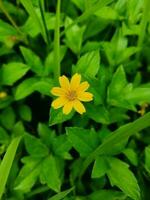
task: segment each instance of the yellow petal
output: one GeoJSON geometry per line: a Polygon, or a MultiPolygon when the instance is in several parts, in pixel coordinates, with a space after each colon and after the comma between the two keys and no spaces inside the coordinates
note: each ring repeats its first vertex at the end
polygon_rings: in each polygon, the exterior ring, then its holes
{"type": "Polygon", "coordinates": [[[87,102],[93,100],[93,94],[89,92],[85,92],[81,93],[79,96],[78,94],[78,98],[80,101],[84,101],[87,102]]]}
{"type": "Polygon", "coordinates": [[[64,105],[63,109],[63,113],[67,115],[68,114],[70,113],[73,107],[73,103],[74,102],[70,101],[64,105]]]}
{"type": "Polygon", "coordinates": [[[65,105],[68,101],[67,99],[63,97],[60,97],[58,98],[52,102],[52,107],[55,109],[57,109],[65,105]]]}
{"type": "Polygon", "coordinates": [[[52,94],[56,96],[59,96],[64,95],[64,91],[65,92],[62,88],[58,87],[53,87],[51,91],[52,94]]]}
{"type": "Polygon", "coordinates": [[[73,106],[74,108],[78,113],[83,114],[85,112],[86,112],[84,105],[78,100],[75,100],[73,106]]]}
{"type": "Polygon", "coordinates": [[[78,88],[80,84],[81,79],[81,75],[77,73],[76,74],[75,73],[71,79],[71,83],[70,83],[72,91],[73,90],[74,90],[78,88]]]}
{"type": "Polygon", "coordinates": [[[82,82],[79,86],[77,92],[78,90],[78,93],[86,91],[89,87],[89,83],[86,81],[82,82]]]}
{"type": "Polygon", "coordinates": [[[62,88],[65,89],[69,89],[70,88],[70,84],[68,78],[67,77],[63,75],[64,76],[59,77],[59,82],[62,88]]]}

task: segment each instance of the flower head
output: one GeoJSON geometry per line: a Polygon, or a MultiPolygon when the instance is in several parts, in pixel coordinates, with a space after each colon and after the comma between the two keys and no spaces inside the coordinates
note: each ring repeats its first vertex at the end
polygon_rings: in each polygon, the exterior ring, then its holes
{"type": "Polygon", "coordinates": [[[81,102],[81,101],[88,102],[92,100],[93,100],[93,96],[90,92],[86,92],[86,91],[89,87],[89,83],[86,81],[80,83],[81,81],[81,75],[77,73],[72,76],[70,83],[67,77],[63,75],[64,76],[59,77],[59,82],[61,87],[53,87],[51,91],[52,94],[56,96],[58,96],[58,98],[52,102],[52,107],[55,109],[59,109],[57,108],[63,107],[63,112],[64,114],[68,114],[72,111],[73,107],[78,113],[82,114],[86,111],[84,106],[81,102]]]}

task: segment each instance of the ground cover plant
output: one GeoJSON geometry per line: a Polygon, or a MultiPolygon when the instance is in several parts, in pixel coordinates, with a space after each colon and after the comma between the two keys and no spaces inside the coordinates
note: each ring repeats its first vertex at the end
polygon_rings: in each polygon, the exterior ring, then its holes
{"type": "Polygon", "coordinates": [[[149,200],[150,174],[150,114],[149,110],[150,98],[150,4],[150,0],[24,0],[0,0],[0,137],[0,200],[62,200],[149,200]]]}

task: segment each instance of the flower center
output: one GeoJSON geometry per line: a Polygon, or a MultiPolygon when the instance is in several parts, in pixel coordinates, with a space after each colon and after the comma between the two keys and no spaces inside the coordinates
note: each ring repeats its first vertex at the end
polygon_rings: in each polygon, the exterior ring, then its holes
{"type": "Polygon", "coordinates": [[[72,90],[73,91],[68,91],[66,95],[68,100],[71,101],[75,100],[77,98],[77,94],[76,91],[72,90]]]}

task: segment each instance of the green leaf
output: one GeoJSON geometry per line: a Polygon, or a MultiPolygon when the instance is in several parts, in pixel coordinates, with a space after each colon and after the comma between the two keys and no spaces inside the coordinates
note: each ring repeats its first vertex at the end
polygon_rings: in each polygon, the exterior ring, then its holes
{"type": "Polygon", "coordinates": [[[62,200],[63,199],[70,193],[74,190],[74,187],[73,187],[69,189],[59,193],[48,199],[49,200],[62,200]]]}
{"type": "MultiPolygon", "coordinates": [[[[65,41],[67,45],[74,53],[78,55],[80,52],[81,47],[82,43],[83,34],[85,29],[85,27],[80,27],[77,25],[75,25],[70,28],[70,29],[66,30],[65,35],[66,33],[66,37],[65,41]],[[78,37],[75,36],[79,35],[78,36],[78,37]]],[[[72,25],[73,20],[71,20],[71,19],[67,17],[65,21],[65,28],[67,29],[67,26],[68,28],[71,23],[72,25]]]]}
{"type": "Polygon", "coordinates": [[[31,50],[25,47],[21,46],[20,49],[23,56],[28,66],[30,66],[30,69],[37,74],[41,76],[43,72],[44,68],[42,62],[38,56],[31,50]]]}
{"type": "Polygon", "coordinates": [[[44,157],[48,155],[49,151],[47,147],[40,141],[41,140],[31,135],[27,134],[25,136],[25,144],[27,152],[34,157],[44,157]]]}
{"type": "Polygon", "coordinates": [[[26,105],[21,105],[19,108],[19,113],[21,118],[26,121],[31,121],[32,117],[32,113],[30,107],[26,105]]]}
{"type": "Polygon", "coordinates": [[[59,192],[60,190],[61,182],[60,180],[58,167],[59,167],[56,162],[55,156],[54,158],[51,154],[50,156],[49,156],[43,161],[41,175],[42,182],[47,183],[48,187],[55,191],[55,192],[59,192]]]}
{"type": "Polygon", "coordinates": [[[78,65],[74,66],[73,71],[76,72],[83,74],[84,76],[88,76],[92,78],[94,78],[98,72],[98,71],[100,67],[100,56],[99,51],[93,51],[88,53],[87,53],[81,57],[77,63],[77,64],[78,65]]]}
{"type": "Polygon", "coordinates": [[[126,198],[126,196],[121,192],[113,190],[108,190],[108,189],[106,190],[100,190],[93,193],[88,196],[89,198],[89,200],[107,200],[105,199],[110,200],[125,200],[126,198]]]}
{"type": "Polygon", "coordinates": [[[138,166],[138,156],[136,152],[132,149],[130,148],[126,148],[122,153],[125,155],[132,165],[133,164],[134,166],[138,166]]]}
{"type": "MultiPolygon", "coordinates": [[[[51,52],[50,52],[46,58],[45,63],[44,75],[49,75],[49,74],[54,72],[54,51],[53,51],[51,52]]],[[[61,46],[60,47],[60,61],[62,61],[66,53],[67,49],[67,47],[63,45],[61,46]]]]}
{"type": "Polygon", "coordinates": [[[0,116],[0,121],[1,123],[6,129],[11,130],[12,129],[14,125],[16,120],[16,116],[14,110],[13,111],[12,107],[7,107],[7,108],[3,110],[0,116]]]}
{"type": "Polygon", "coordinates": [[[98,106],[90,104],[86,105],[87,112],[86,113],[88,116],[90,118],[98,123],[107,124],[109,124],[109,112],[103,107],[105,106],[98,106]]]}
{"type": "Polygon", "coordinates": [[[113,148],[121,142],[127,139],[131,136],[144,129],[150,126],[150,113],[148,113],[138,119],[119,128],[111,134],[110,135],[100,146],[87,157],[83,164],[83,167],[81,172],[80,175],[82,175],[91,162],[96,159],[99,155],[110,154],[113,148]]]}
{"type": "Polygon", "coordinates": [[[39,18],[32,3],[32,1],[28,0],[20,0],[20,1],[28,13],[31,17],[34,22],[40,31],[45,41],[47,42],[46,34],[43,24],[39,18]]]}
{"type": "Polygon", "coordinates": [[[145,155],[145,167],[146,171],[150,174],[150,146],[147,146],[145,149],[145,153],[144,151],[145,155]]]}
{"type": "Polygon", "coordinates": [[[140,189],[138,185],[137,181],[134,175],[128,168],[129,166],[127,164],[116,158],[109,158],[107,159],[111,167],[109,171],[107,171],[107,175],[110,181],[112,186],[116,186],[120,188],[125,194],[135,200],[140,200],[140,189]]]}
{"type": "Polygon", "coordinates": [[[106,158],[103,156],[99,156],[101,157],[98,157],[95,161],[92,172],[92,178],[99,178],[105,175],[106,173],[110,168],[110,167],[109,163],[108,163],[106,158]]]}
{"type": "Polygon", "coordinates": [[[42,81],[36,81],[38,82],[34,83],[33,88],[34,91],[38,91],[40,93],[44,95],[50,96],[51,95],[50,90],[51,92],[52,87],[54,87],[54,81],[53,80],[49,78],[45,78],[45,79],[40,80],[42,81]]]}
{"type": "Polygon", "coordinates": [[[7,144],[9,141],[9,136],[4,128],[0,127],[0,144],[7,144]]]}
{"type": "Polygon", "coordinates": [[[15,100],[20,100],[28,96],[34,92],[34,84],[38,82],[40,80],[36,78],[30,78],[23,81],[23,82],[18,85],[16,90],[15,93],[15,100]]]}
{"type": "Polygon", "coordinates": [[[0,187],[0,199],[1,199],[5,189],[5,184],[6,186],[7,181],[12,165],[13,161],[15,157],[16,152],[21,139],[21,137],[17,137],[13,139],[8,147],[8,148],[0,165],[0,178],[1,182],[0,187]]]}
{"type": "Polygon", "coordinates": [[[96,147],[98,146],[99,142],[98,137],[95,131],[93,130],[84,129],[82,128],[72,127],[70,128],[66,128],[66,132],[69,140],[75,149],[80,153],[81,157],[83,157],[87,156],[92,152],[93,152],[96,147]]]}
{"type": "Polygon", "coordinates": [[[22,161],[24,164],[24,165],[21,169],[18,176],[17,177],[15,181],[15,188],[13,189],[17,190],[21,190],[24,194],[25,193],[29,192],[31,188],[32,188],[36,181],[40,173],[42,165],[43,159],[39,158],[31,157],[24,157],[22,160],[22,161]]]}
{"type": "Polygon", "coordinates": [[[59,124],[68,120],[71,119],[74,113],[72,111],[71,113],[67,115],[63,114],[63,113],[62,109],[57,109],[57,110],[52,108],[51,106],[50,112],[50,116],[49,125],[52,126],[58,124],[59,124]]]}
{"type": "Polygon", "coordinates": [[[1,77],[2,81],[1,79],[3,85],[10,85],[10,86],[14,84],[14,83],[25,75],[28,71],[30,69],[29,66],[26,65],[22,63],[16,62],[10,62],[10,63],[3,65],[3,66],[0,72],[1,73],[1,77]]]}

